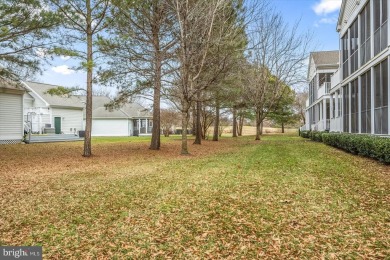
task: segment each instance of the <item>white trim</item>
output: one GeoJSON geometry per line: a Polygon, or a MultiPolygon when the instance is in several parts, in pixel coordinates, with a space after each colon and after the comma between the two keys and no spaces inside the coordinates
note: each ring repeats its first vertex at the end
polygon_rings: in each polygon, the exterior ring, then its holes
{"type": "Polygon", "coordinates": [[[36,92],[30,87],[29,88],[28,84],[22,81],[21,82],[27,89],[33,93],[42,101],[47,105],[45,106],[50,106],[50,104],[45,100],[36,92]]]}

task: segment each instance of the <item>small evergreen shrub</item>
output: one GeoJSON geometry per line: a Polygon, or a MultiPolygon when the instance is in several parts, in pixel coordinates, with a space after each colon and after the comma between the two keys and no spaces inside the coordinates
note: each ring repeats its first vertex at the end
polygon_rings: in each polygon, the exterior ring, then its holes
{"type": "Polygon", "coordinates": [[[317,142],[322,142],[322,132],[316,131],[311,131],[310,135],[310,139],[317,142]]]}
{"type": "Polygon", "coordinates": [[[385,163],[390,164],[390,138],[360,134],[338,133],[322,133],[322,139],[324,143],[344,150],[354,154],[358,154],[364,156],[373,158],[385,163]]]}
{"type": "Polygon", "coordinates": [[[306,131],[308,130],[304,131],[300,131],[300,136],[304,138],[310,138],[310,131],[306,131]]]}

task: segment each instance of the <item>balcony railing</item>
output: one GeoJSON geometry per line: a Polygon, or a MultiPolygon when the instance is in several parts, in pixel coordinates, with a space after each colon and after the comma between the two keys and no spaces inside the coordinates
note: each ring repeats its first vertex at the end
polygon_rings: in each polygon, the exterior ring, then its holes
{"type": "Polygon", "coordinates": [[[331,80],[331,89],[332,89],[339,85],[340,83],[340,70],[338,70],[332,75],[331,80]]]}
{"type": "Polygon", "coordinates": [[[341,117],[336,117],[338,118],[334,118],[330,120],[330,131],[333,132],[341,132],[342,130],[341,125],[342,127],[342,122],[341,117]]]}

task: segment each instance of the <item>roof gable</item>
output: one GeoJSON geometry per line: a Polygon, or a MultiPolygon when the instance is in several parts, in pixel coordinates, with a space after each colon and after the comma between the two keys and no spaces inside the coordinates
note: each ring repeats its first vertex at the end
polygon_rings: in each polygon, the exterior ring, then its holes
{"type": "MultiPolygon", "coordinates": [[[[141,105],[136,103],[127,103],[118,109],[108,109],[104,106],[112,101],[111,99],[105,96],[93,96],[92,102],[92,106],[93,112],[92,111],[93,118],[139,118],[152,117],[151,113],[141,105]]],[[[79,96],[80,100],[85,101],[86,97],[84,96],[79,96]]]]}
{"type": "Polygon", "coordinates": [[[5,89],[10,91],[21,92],[19,93],[24,93],[26,90],[22,85],[20,82],[14,81],[0,76],[0,89],[5,89]]]}
{"type": "Polygon", "coordinates": [[[49,105],[51,106],[58,107],[67,107],[72,108],[83,109],[85,106],[77,96],[73,96],[65,97],[55,95],[45,94],[49,89],[58,87],[59,86],[47,84],[34,82],[25,82],[28,88],[29,88],[37,95],[49,105]]]}
{"type": "Polygon", "coordinates": [[[313,52],[312,51],[311,56],[316,67],[325,66],[337,66],[338,68],[339,62],[339,51],[323,51],[319,52],[313,52]]]}

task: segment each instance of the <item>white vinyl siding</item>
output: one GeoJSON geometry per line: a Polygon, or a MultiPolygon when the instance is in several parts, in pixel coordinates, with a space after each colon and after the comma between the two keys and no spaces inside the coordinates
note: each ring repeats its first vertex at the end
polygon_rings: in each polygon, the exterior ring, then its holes
{"type": "Polygon", "coordinates": [[[19,94],[0,93],[0,140],[22,140],[23,136],[23,95],[19,94]]]}
{"type": "Polygon", "coordinates": [[[131,129],[129,129],[130,124],[129,123],[130,120],[126,119],[93,119],[92,124],[92,136],[127,136],[132,135],[132,133],[131,129]]]}
{"type": "MultiPolygon", "coordinates": [[[[359,3],[362,1],[356,0],[346,0],[345,7],[343,15],[341,22],[341,31],[348,25],[343,21],[348,21],[348,20],[352,15],[353,13],[356,9],[358,5],[358,1],[359,3]]],[[[375,1],[377,0],[373,0],[375,1]]]]}
{"type": "Polygon", "coordinates": [[[81,109],[77,109],[57,108],[52,108],[52,120],[51,125],[53,129],[55,127],[54,122],[54,118],[56,117],[60,117],[61,119],[61,132],[65,134],[69,134],[78,133],[79,130],[84,130],[83,127],[83,113],[81,109]]]}

